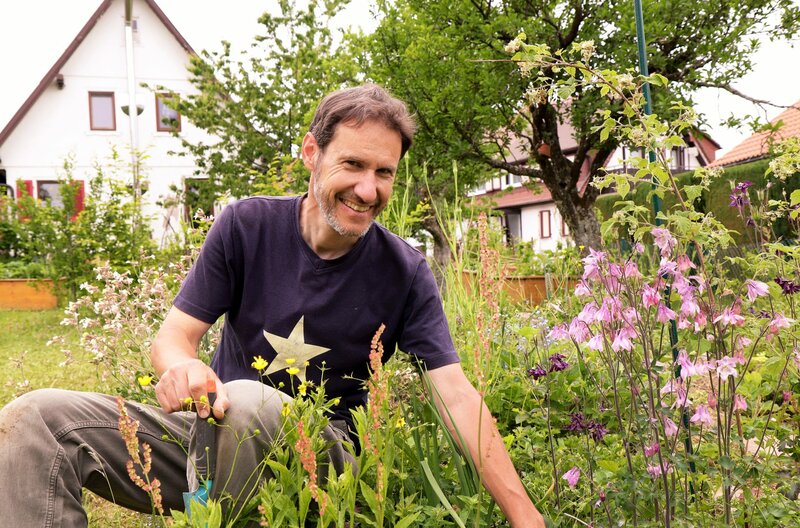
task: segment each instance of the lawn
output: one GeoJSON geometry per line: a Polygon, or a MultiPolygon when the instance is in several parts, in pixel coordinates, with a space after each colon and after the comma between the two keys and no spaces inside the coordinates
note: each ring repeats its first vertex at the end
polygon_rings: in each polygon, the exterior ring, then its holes
{"type": "MultiPolygon", "coordinates": [[[[65,363],[66,356],[61,352],[59,345],[48,345],[48,341],[56,335],[65,335],[68,344],[76,345],[78,340],[78,330],[62,326],[60,322],[63,318],[63,312],[59,309],[46,311],[0,311],[0,327],[6,330],[0,334],[0,368],[5,374],[0,391],[0,406],[5,405],[17,395],[28,390],[51,387],[60,388],[103,391],[106,387],[90,362],[87,354],[80,355],[75,345],[76,354],[75,361],[65,363]]],[[[85,498],[90,528],[127,527],[133,528],[151,526],[148,516],[134,514],[87,493],[85,498]]]]}

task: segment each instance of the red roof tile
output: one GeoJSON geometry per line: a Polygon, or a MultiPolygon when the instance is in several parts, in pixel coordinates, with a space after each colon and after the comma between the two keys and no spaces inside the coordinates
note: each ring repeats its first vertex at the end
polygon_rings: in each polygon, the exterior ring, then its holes
{"type": "Polygon", "coordinates": [[[737,164],[746,161],[763,157],[768,153],[771,143],[786,138],[800,135],[800,101],[783,112],[769,123],[775,124],[783,120],[783,125],[776,133],[762,132],[754,134],[738,145],[726,154],[709,165],[713,167],[737,164]]]}

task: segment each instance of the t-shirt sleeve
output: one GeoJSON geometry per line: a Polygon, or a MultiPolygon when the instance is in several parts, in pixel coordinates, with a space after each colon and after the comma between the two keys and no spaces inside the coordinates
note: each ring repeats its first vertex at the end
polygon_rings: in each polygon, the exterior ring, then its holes
{"type": "Polygon", "coordinates": [[[461,361],[455,349],[443,308],[437,285],[430,269],[423,260],[418,267],[413,281],[404,313],[404,326],[397,345],[402,350],[416,357],[427,370],[431,370],[461,361]]]}
{"type": "Polygon", "coordinates": [[[235,207],[227,206],[214,222],[201,249],[199,256],[186,277],[173,303],[180,310],[209,324],[213,324],[218,318],[230,309],[236,286],[235,264],[236,260],[236,245],[234,224],[235,220],[235,207]]]}

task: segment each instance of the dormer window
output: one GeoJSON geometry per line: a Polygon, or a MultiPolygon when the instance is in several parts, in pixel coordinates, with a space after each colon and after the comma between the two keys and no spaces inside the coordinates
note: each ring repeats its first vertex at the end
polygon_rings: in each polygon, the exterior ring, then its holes
{"type": "Polygon", "coordinates": [[[179,112],[168,105],[175,96],[167,93],[158,93],[156,96],[156,108],[157,130],[163,132],[180,132],[181,128],[181,120],[179,112]]]}
{"type": "Polygon", "coordinates": [[[89,103],[90,129],[100,131],[112,131],[116,130],[114,92],[89,92],[89,103]]]}

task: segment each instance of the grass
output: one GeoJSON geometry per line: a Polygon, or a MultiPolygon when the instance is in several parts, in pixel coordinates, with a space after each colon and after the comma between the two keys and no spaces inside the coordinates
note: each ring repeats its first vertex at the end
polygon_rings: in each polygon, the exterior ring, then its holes
{"type": "MultiPolygon", "coordinates": [[[[0,327],[6,330],[0,334],[0,371],[7,373],[0,389],[0,408],[18,395],[29,390],[52,387],[88,391],[107,391],[107,386],[100,378],[91,363],[89,354],[78,352],[79,329],[60,326],[64,314],[61,310],[42,311],[0,311],[0,327]],[[76,354],[73,362],[64,365],[65,356],[58,345],[48,345],[48,341],[56,335],[64,335],[76,354]]],[[[149,516],[133,513],[86,492],[84,501],[89,519],[89,528],[136,528],[153,526],[149,516]]]]}

